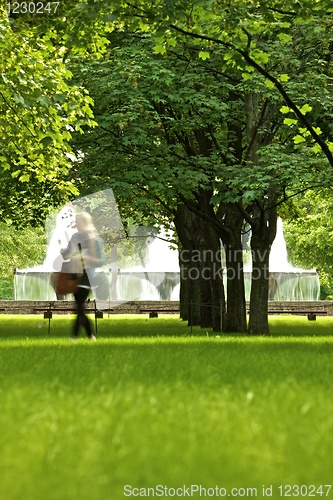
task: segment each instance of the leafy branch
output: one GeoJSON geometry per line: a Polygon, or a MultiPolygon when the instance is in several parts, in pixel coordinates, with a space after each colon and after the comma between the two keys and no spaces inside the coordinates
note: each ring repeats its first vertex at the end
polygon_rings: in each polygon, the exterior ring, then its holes
{"type": "Polygon", "coordinates": [[[279,80],[252,58],[248,51],[238,47],[229,42],[214,38],[206,35],[202,35],[185,30],[171,23],[170,27],[176,31],[184,35],[218,44],[235,51],[243,57],[246,62],[254,68],[262,75],[274,85],[284,99],[288,106],[295,114],[299,120],[306,128],[316,143],[318,144],[328,160],[331,166],[333,167],[333,155],[329,147],[326,143],[320,136],[315,129],[309,122],[306,117],[295,103],[279,80]]]}

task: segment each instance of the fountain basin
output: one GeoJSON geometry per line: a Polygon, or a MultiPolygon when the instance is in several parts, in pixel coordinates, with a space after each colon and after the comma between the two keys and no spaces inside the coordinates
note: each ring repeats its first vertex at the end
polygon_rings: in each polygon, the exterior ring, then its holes
{"type": "MultiPolygon", "coordinates": [[[[116,300],[121,301],[144,300],[179,300],[179,291],[180,275],[176,272],[170,272],[132,271],[117,271],[116,282],[116,291],[114,291],[114,283],[112,279],[112,273],[106,271],[102,271],[108,284],[108,291],[103,290],[103,297],[100,297],[97,289],[95,298],[103,300],[116,300]]],[[[16,269],[14,276],[14,296],[15,300],[49,300],[53,301],[57,299],[55,292],[50,283],[52,272],[37,270],[20,270],[16,269]]],[[[72,300],[74,296],[68,295],[66,300],[72,300]]]]}
{"type": "MultiPolygon", "coordinates": [[[[122,301],[143,300],[179,300],[180,272],[148,272],[127,270],[118,272],[116,282],[116,292],[113,292],[112,273],[104,272],[107,281],[109,285],[109,294],[103,296],[103,300],[118,300],[122,301]]],[[[269,274],[269,299],[287,301],[315,301],[319,299],[320,293],[320,286],[318,274],[314,271],[287,271],[285,272],[273,272],[269,274]]],[[[50,283],[51,272],[27,270],[16,270],[14,277],[15,300],[56,300],[56,295],[50,283]]],[[[251,272],[244,272],[246,301],[250,299],[251,279],[251,272]]],[[[72,300],[72,296],[68,296],[68,300],[72,300]]]]}

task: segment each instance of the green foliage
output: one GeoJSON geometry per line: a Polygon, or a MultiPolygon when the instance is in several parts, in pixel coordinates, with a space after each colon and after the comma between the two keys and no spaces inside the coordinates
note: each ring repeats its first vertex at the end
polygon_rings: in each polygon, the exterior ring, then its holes
{"type": "MultiPolygon", "coordinates": [[[[75,148],[85,153],[84,161],[80,167],[78,177],[91,188],[109,182],[122,200],[127,196],[142,206],[145,212],[154,208],[148,197],[163,203],[172,210],[177,197],[195,199],[198,189],[215,187],[214,203],[242,199],[247,204],[261,193],[265,192],[271,181],[272,175],[289,180],[294,177],[295,167],[290,159],[284,162],[284,168],[280,167],[282,150],[281,145],[275,146],[276,154],[262,151],[262,162],[254,168],[252,162],[247,163],[239,158],[241,151],[236,150],[231,137],[240,123],[245,122],[243,92],[257,92],[260,87],[265,93],[265,86],[257,78],[243,88],[239,74],[238,91],[235,95],[232,86],[220,77],[218,68],[223,58],[223,50],[217,48],[215,52],[216,59],[204,65],[191,53],[192,47],[184,47],[183,51],[170,54],[165,59],[152,55],[150,39],[147,35],[142,38],[119,34],[111,38],[115,48],[110,52],[109,59],[103,63],[81,63],[77,68],[86,80],[89,90],[95,101],[95,112],[99,127],[86,138],[75,138],[75,148]],[[112,157],[112,164],[107,160],[112,157]]],[[[244,156],[248,155],[246,137],[244,137],[244,156]]],[[[269,96],[273,101],[279,99],[276,94],[269,96]]]]}
{"type": "Polygon", "coordinates": [[[0,277],[0,299],[3,300],[10,300],[14,298],[13,278],[4,278],[0,277]]]}
{"type": "MultiPolygon", "coordinates": [[[[209,189],[214,183],[213,204],[238,201],[248,206],[274,188],[279,196],[285,196],[285,187],[295,182],[300,186],[310,186],[331,160],[330,144],[332,111],[329,35],[332,29],[323,2],[318,2],[314,11],[306,2],[302,9],[292,0],[282,11],[276,1],[260,7],[254,2],[235,1],[232,7],[221,2],[159,2],[159,9],[153,12],[151,1],[142,1],[136,8],[124,2],[107,4],[119,21],[131,29],[143,30],[144,19],[146,28],[144,36],[121,35],[120,30],[109,36],[111,44],[106,61],[90,70],[91,63],[83,62],[80,71],[97,103],[96,110],[100,130],[85,143],[77,140],[76,149],[82,148],[91,159],[85,158],[84,170],[98,172],[92,183],[110,182],[123,199],[132,197],[138,202],[145,192],[169,208],[176,197],[193,198],[199,186],[209,189]],[[247,122],[252,124],[250,133],[242,132],[241,144],[242,154],[230,139],[238,126],[247,122]],[[252,94],[258,96],[256,113],[244,112],[244,96],[252,94]],[[198,129],[212,142],[209,151],[201,152],[197,141],[198,129]],[[113,158],[114,167],[105,166],[105,154],[113,158]],[[147,30],[154,35],[154,41],[150,42],[147,30]],[[297,6],[298,17],[293,16],[297,6]],[[288,116],[279,116],[279,110],[288,116]]],[[[155,205],[149,201],[148,210],[155,205]]]]}
{"type": "MultiPolygon", "coordinates": [[[[34,27],[27,22],[2,16],[0,20],[0,48],[2,56],[1,62],[0,95],[0,132],[1,136],[0,159],[1,176],[5,178],[5,185],[10,187],[9,194],[2,183],[2,207],[0,214],[3,220],[8,218],[15,219],[15,215],[6,208],[6,202],[12,203],[12,186],[18,185],[18,191],[22,194],[29,191],[25,198],[18,196],[18,201],[29,199],[36,204],[36,200],[46,204],[52,203],[52,196],[59,198],[77,193],[68,174],[75,159],[70,146],[71,132],[76,131],[83,132],[82,126],[93,126],[92,101],[84,88],[70,84],[71,75],[63,61],[64,49],[51,41],[57,34],[49,32],[37,39],[34,27]]],[[[32,219],[29,213],[26,220],[32,219]]]]}
{"type": "Polygon", "coordinates": [[[5,224],[1,222],[0,227],[1,234],[0,243],[0,299],[14,299],[14,290],[13,286],[14,280],[14,272],[15,268],[21,269],[25,269],[34,265],[41,264],[45,258],[46,243],[45,234],[42,229],[34,228],[35,229],[27,228],[18,230],[13,227],[9,227],[5,224]]]}
{"type": "MultiPolygon", "coordinates": [[[[152,16],[152,1],[140,2],[140,12],[126,3],[120,5],[117,14],[124,23],[130,15],[129,27],[138,27],[145,17],[151,31],[155,33],[158,44],[155,49],[165,55],[173,51],[175,46],[181,46],[185,40],[198,48],[197,53],[199,58],[214,58],[214,47],[222,46],[225,51],[222,72],[226,72],[227,68],[239,71],[245,81],[251,81],[254,75],[261,75],[264,79],[268,91],[276,89],[292,114],[291,120],[296,119],[298,123],[308,134],[304,137],[295,130],[292,146],[298,149],[300,144],[304,142],[318,154],[324,155],[333,168],[333,159],[329,135],[322,136],[315,129],[316,125],[313,119],[316,111],[307,116],[315,101],[321,115],[332,115],[331,82],[331,71],[330,67],[332,30],[331,16],[332,8],[328,0],[320,0],[314,4],[308,1],[302,2],[302,6],[295,0],[283,3],[273,0],[259,6],[257,2],[238,0],[229,5],[222,0],[207,3],[178,1],[172,2],[166,0],[160,2],[158,11],[152,16]]],[[[328,119],[326,123],[330,128],[332,120],[328,119]]],[[[284,122],[288,126],[296,124],[284,122]]]]}
{"type": "Polygon", "coordinates": [[[46,219],[54,207],[65,203],[68,199],[69,195],[58,189],[57,183],[51,182],[39,182],[35,177],[30,179],[29,183],[25,182],[19,182],[13,178],[10,172],[7,170],[1,174],[0,187],[0,219],[9,225],[18,228],[23,228],[31,226],[36,226],[43,227],[46,219]]]}
{"type": "Polygon", "coordinates": [[[288,254],[293,264],[303,268],[316,268],[319,272],[323,299],[332,299],[333,295],[333,230],[332,219],[333,215],[332,206],[332,199],[333,194],[331,189],[318,191],[310,191],[297,198],[291,211],[284,220],[284,231],[288,249],[288,254]]]}
{"type": "Polygon", "coordinates": [[[229,106],[227,102],[227,87],[209,75],[195,60],[191,62],[189,53],[184,60],[177,54],[164,60],[152,53],[152,42],[148,34],[142,37],[119,33],[110,38],[114,47],[105,62],[83,61],[73,68],[76,78],[86,78],[88,88],[95,101],[95,118],[99,125],[89,136],[75,136],[74,146],[77,150],[84,151],[84,161],[79,165],[78,176],[82,182],[83,189],[95,189],[108,183],[123,201],[127,198],[136,210],[148,214],[162,210],[169,214],[174,208],[177,196],[192,198],[199,187],[210,186],[221,165],[221,160],[218,150],[227,151],[225,122],[229,106]]]}
{"type": "MultiPolygon", "coordinates": [[[[329,53],[330,27],[326,13],[330,10],[326,1],[317,2],[315,6],[305,1],[301,9],[296,1],[287,2],[282,10],[276,0],[259,7],[256,2],[236,1],[230,6],[221,1],[209,2],[159,1],[157,9],[154,1],[141,1],[134,6],[124,1],[110,2],[69,2],[61,4],[52,21],[48,16],[43,24],[36,16],[18,16],[12,20],[19,29],[17,36],[29,34],[30,42],[39,36],[38,51],[32,42],[22,64],[22,56],[14,51],[13,67],[20,63],[26,75],[11,81],[14,90],[11,105],[27,111],[29,117],[31,98],[38,116],[56,105],[68,115],[71,99],[83,98],[81,86],[68,88],[66,80],[70,75],[59,59],[69,57],[72,65],[76,56],[80,57],[81,75],[76,74],[79,82],[83,81],[99,101],[97,108],[98,122],[103,131],[89,137],[83,147],[90,158],[85,161],[86,170],[97,172],[89,181],[89,187],[76,182],[83,190],[98,188],[103,182],[110,183],[125,197],[139,199],[144,188],[155,193],[155,199],[167,206],[175,195],[187,196],[195,191],[197,186],[210,186],[212,177],[203,154],[196,147],[192,152],[196,132],[214,124],[215,139],[219,140],[218,154],[211,158],[217,166],[216,176],[219,180],[219,192],[229,191],[223,201],[240,200],[248,204],[267,188],[268,175],[256,167],[255,178],[246,187],[233,168],[231,175],[219,172],[222,153],[224,163],[232,149],[220,141],[226,129],[218,131],[215,124],[226,120],[228,109],[222,107],[227,95],[225,77],[232,81],[235,92],[260,92],[261,96],[272,103],[283,97],[286,108],[291,115],[285,119],[284,143],[302,153],[307,146],[313,147],[313,156],[320,154],[330,130],[324,130],[321,140],[322,127],[315,127],[311,122],[319,105],[324,108],[327,115],[331,115],[328,65],[321,63],[329,53]],[[130,29],[153,34],[155,39],[150,46],[137,38],[138,46],[145,51],[145,59],[130,41],[132,35],[119,36],[125,25],[130,29]],[[39,84],[39,64],[41,55],[45,59],[53,82],[46,93],[39,84]],[[115,163],[121,164],[122,173],[117,181],[100,157],[110,149],[115,163]],[[185,178],[177,177],[177,190],[169,180],[175,178],[174,164],[180,172],[183,162],[186,170],[185,178]],[[130,166],[136,162],[143,163],[148,174],[138,173],[130,166]],[[164,57],[152,57],[154,46],[163,48],[164,57]],[[33,89],[30,96],[24,93],[23,77],[33,89]],[[222,90],[218,93],[212,79],[208,82],[208,72],[215,77],[222,90]],[[92,154],[91,145],[98,140],[98,157],[92,154]],[[314,81],[321,94],[309,92],[314,81]],[[304,127],[295,127],[299,120],[307,120],[310,116],[304,127]],[[187,140],[186,159],[181,136],[187,140]],[[159,188],[163,184],[168,193],[161,195],[159,188]],[[95,66],[83,54],[93,55],[95,66]],[[159,168],[147,168],[152,162],[159,163],[159,168]],[[195,156],[195,162],[189,163],[188,155],[195,156]],[[59,57],[50,60],[50,50],[59,57]],[[36,74],[33,80],[30,76],[32,67],[36,74]],[[198,83],[205,73],[205,84],[198,83]],[[107,118],[103,107],[111,112],[107,118]],[[268,89],[265,80],[274,85],[268,89]],[[304,95],[309,96],[309,102],[304,102],[304,95]],[[133,184],[141,188],[133,192],[133,184]],[[122,49],[125,36],[129,38],[122,49]],[[103,53],[107,61],[100,61],[103,53]],[[126,179],[127,171],[132,181],[126,179]],[[124,103],[125,95],[130,98],[124,103]]],[[[44,171],[19,166],[12,171],[15,177],[27,182],[35,174],[39,180],[49,176],[54,180],[61,173],[54,168],[46,175],[44,171]]],[[[53,125],[60,148],[66,147],[69,136],[68,123],[61,122],[64,132],[55,118],[53,125]]],[[[54,135],[38,126],[41,136],[37,138],[44,154],[54,148],[54,135]]],[[[71,127],[81,131],[79,107],[90,119],[89,100],[73,109],[71,127]]],[[[60,185],[69,188],[74,176],[61,180],[60,185]]],[[[290,178],[291,165],[286,181],[278,180],[285,185],[290,178]]],[[[324,151],[329,160],[330,147],[324,151]]],[[[83,143],[76,140],[78,150],[83,143]]]]}

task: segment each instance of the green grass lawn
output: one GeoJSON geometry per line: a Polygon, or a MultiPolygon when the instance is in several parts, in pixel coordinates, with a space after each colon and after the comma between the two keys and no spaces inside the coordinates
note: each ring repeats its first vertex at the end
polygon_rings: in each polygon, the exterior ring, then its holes
{"type": "MultiPolygon", "coordinates": [[[[217,336],[211,332],[196,328],[191,332],[185,323],[171,316],[158,318],[113,316],[98,321],[98,342],[92,343],[83,338],[74,344],[69,341],[71,317],[53,317],[50,337],[43,319],[33,316],[9,317],[2,315],[0,321],[0,497],[4,500],[115,500],[138,496],[174,496],[193,492],[192,498],[212,497],[216,487],[227,496],[233,488],[241,488],[239,496],[263,498],[262,489],[272,486],[273,498],[281,498],[279,485],[303,485],[303,497],[311,497],[311,485],[317,487],[332,483],[333,400],[332,395],[333,365],[333,318],[318,318],[316,322],[290,316],[271,318],[272,337],[251,338],[244,335],[217,336]]],[[[321,497],[333,497],[333,489],[323,488],[321,497]]]]}

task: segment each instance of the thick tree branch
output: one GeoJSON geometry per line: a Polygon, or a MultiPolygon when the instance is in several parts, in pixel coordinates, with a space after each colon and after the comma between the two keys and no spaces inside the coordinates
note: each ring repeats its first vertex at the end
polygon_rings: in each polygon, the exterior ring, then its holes
{"type": "Polygon", "coordinates": [[[307,130],[316,143],[318,144],[332,167],[333,169],[333,155],[328,146],[321,138],[294,102],[280,81],[254,60],[246,50],[239,48],[228,42],[207,36],[194,33],[183,29],[171,23],[170,27],[186,36],[192,37],[222,45],[239,53],[243,57],[246,62],[254,68],[267,79],[272,82],[284,99],[289,108],[293,111],[299,120],[307,130]]]}

